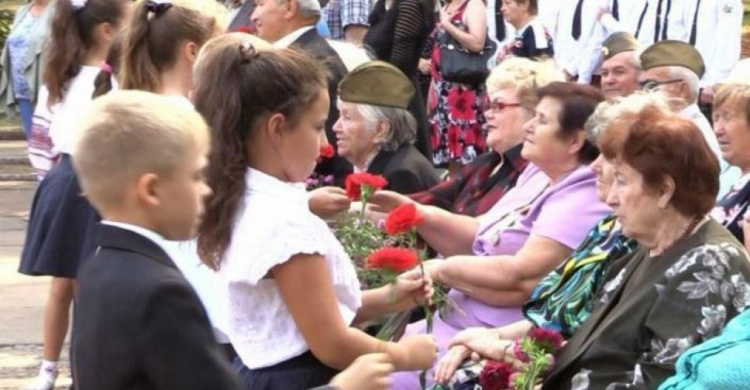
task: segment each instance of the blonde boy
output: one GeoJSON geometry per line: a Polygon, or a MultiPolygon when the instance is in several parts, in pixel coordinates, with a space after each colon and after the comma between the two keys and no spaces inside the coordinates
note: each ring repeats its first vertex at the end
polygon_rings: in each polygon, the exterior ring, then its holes
{"type": "Polygon", "coordinates": [[[202,175],[210,142],[208,128],[199,114],[175,99],[141,91],[116,91],[95,101],[76,140],[73,160],[84,194],[102,216],[102,224],[97,227],[98,251],[79,269],[73,335],[74,381],[78,389],[241,389],[240,384],[218,349],[205,311],[196,294],[167,254],[165,240],[187,240],[194,235],[203,210],[203,198],[210,193],[202,175]]]}

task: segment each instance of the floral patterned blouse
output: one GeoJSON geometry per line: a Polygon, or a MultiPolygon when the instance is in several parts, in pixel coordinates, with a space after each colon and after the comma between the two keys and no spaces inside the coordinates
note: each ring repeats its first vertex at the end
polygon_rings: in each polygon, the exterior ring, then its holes
{"type": "Polygon", "coordinates": [[[641,248],[634,252],[626,262],[618,262],[609,273],[611,277],[604,286],[598,305],[588,320],[574,335],[557,356],[556,366],[543,384],[543,389],[607,389],[654,388],[675,373],[675,363],[685,350],[719,334],[727,322],[744,310],[750,303],[750,262],[747,254],[726,229],[713,220],[708,220],[692,235],[678,243],[658,257],[650,257],[648,248],[641,248]]]}
{"type": "Polygon", "coordinates": [[[715,220],[727,228],[740,242],[744,243],[743,223],[743,219],[748,210],[748,205],[750,202],[750,174],[742,176],[728,193],[719,200],[711,215],[715,220]]]}

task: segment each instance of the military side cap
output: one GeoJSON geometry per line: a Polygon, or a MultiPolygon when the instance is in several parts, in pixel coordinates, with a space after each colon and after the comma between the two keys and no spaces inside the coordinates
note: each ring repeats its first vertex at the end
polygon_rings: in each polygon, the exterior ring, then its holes
{"type": "Polygon", "coordinates": [[[602,44],[602,54],[605,61],[620,53],[637,50],[640,46],[638,42],[633,35],[627,32],[617,32],[610,35],[602,44]]]}
{"type": "Polygon", "coordinates": [[[338,97],[345,102],[402,108],[407,109],[415,92],[413,84],[398,68],[386,62],[376,60],[368,62],[356,68],[346,75],[339,84],[338,97]]]}
{"type": "Polygon", "coordinates": [[[640,58],[643,70],[647,70],[652,68],[666,66],[679,66],[687,68],[691,70],[701,78],[705,72],[705,64],[699,52],[691,45],[685,42],[673,40],[665,40],[656,43],[650,46],[641,54],[640,58]]]}

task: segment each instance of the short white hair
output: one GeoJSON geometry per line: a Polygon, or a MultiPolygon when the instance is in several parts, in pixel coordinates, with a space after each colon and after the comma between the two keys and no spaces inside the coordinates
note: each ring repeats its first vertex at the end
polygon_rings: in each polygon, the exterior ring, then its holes
{"type": "Polygon", "coordinates": [[[416,138],[417,126],[416,121],[410,112],[406,109],[398,107],[390,107],[356,103],[355,107],[362,117],[369,131],[375,132],[380,124],[384,122],[389,125],[389,132],[379,147],[383,151],[395,151],[405,144],[413,144],[416,138]]]}
{"type": "Polygon", "coordinates": [[[697,102],[699,93],[699,85],[700,79],[698,75],[693,71],[685,67],[679,66],[669,66],[669,71],[673,78],[678,79],[682,79],[688,86],[690,94],[689,98],[686,103],[689,105],[697,102]]]}
{"type": "Polygon", "coordinates": [[[601,135],[609,129],[613,121],[625,114],[632,114],[637,113],[648,107],[654,107],[658,109],[663,113],[671,113],[670,103],[674,103],[672,99],[668,98],[663,94],[656,92],[651,92],[639,91],[624,97],[618,97],[610,101],[604,101],[598,104],[595,110],[585,123],[584,128],[588,140],[595,144],[601,135]]]}
{"type": "Polygon", "coordinates": [[[318,0],[296,0],[299,6],[301,13],[304,17],[313,17],[315,16],[320,17],[322,13],[322,9],[318,0]]]}

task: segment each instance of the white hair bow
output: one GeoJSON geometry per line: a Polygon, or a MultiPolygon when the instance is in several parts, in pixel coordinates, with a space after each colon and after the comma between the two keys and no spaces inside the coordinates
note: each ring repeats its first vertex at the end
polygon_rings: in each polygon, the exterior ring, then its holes
{"type": "Polygon", "coordinates": [[[84,7],[88,1],[89,0],[70,0],[72,5],[75,10],[78,10],[84,7]]]}

